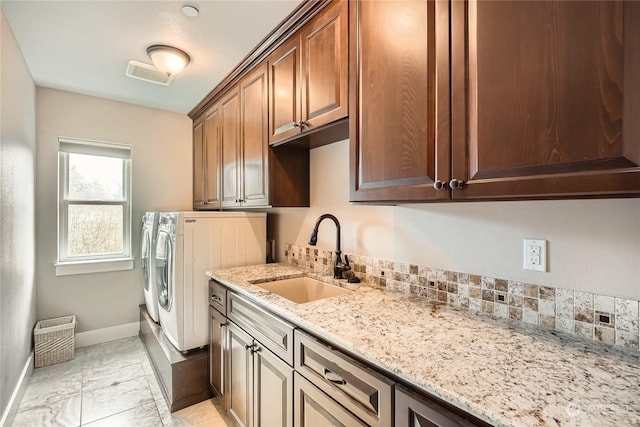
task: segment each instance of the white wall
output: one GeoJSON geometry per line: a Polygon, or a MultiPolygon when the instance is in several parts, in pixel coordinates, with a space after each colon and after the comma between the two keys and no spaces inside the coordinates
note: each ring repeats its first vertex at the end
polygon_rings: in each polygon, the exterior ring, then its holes
{"type": "MultiPolygon", "coordinates": [[[[348,202],[348,140],[311,150],[311,209],[273,209],[274,215],[270,220],[270,236],[277,238],[278,260],[284,261],[284,243],[306,245],[317,216],[327,212],[336,215],[341,222],[343,251],[450,270],[629,298],[640,299],[640,199],[561,200],[547,201],[440,203],[393,206],[354,205],[348,202]],[[522,271],[523,237],[547,239],[549,243],[549,273],[522,271]]],[[[320,227],[318,247],[332,250],[335,246],[335,230],[330,222],[320,227]]]]}
{"type": "Polygon", "coordinates": [[[146,210],[191,210],[192,154],[191,120],[185,115],[51,89],[38,87],[37,92],[37,172],[36,189],[37,211],[37,318],[47,318],[71,314],[76,314],[78,321],[78,332],[99,329],[138,321],[138,305],[144,303],[141,281],[142,275],[139,262],[141,217],[146,210]],[[59,136],[64,136],[129,144],[133,145],[132,176],[132,222],[132,249],[136,259],[134,271],[127,271],[56,277],[54,267],[57,257],[57,145],[59,136]]]}
{"type": "Polygon", "coordinates": [[[35,100],[35,86],[22,54],[3,12],[0,7],[1,52],[0,65],[0,119],[1,138],[0,153],[0,344],[0,419],[4,415],[11,419],[9,401],[32,350],[32,332],[35,322],[35,281],[34,277],[35,243],[34,202],[36,133],[35,100]]]}

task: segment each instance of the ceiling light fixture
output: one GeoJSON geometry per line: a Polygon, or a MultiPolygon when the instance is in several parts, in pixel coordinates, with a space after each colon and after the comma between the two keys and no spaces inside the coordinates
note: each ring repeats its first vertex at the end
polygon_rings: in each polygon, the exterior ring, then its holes
{"type": "Polygon", "coordinates": [[[177,48],[165,45],[152,45],[147,48],[147,52],[155,67],[168,75],[176,74],[183,70],[190,62],[190,56],[185,52],[177,48]]]}
{"type": "Polygon", "coordinates": [[[190,17],[194,17],[198,16],[199,12],[199,11],[196,7],[189,5],[183,5],[181,9],[182,13],[186,16],[190,17]]]}

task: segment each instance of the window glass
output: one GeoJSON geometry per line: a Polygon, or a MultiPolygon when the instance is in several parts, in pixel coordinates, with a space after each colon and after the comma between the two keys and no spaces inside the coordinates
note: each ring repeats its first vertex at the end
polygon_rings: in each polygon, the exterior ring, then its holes
{"type": "Polygon", "coordinates": [[[119,254],[124,251],[123,240],[124,214],[122,206],[116,205],[88,205],[74,204],[69,206],[68,223],[68,253],[69,257],[115,254],[119,254]]]}
{"type": "Polygon", "coordinates": [[[124,160],[117,158],[71,153],[70,152],[68,161],[69,165],[69,179],[68,198],[71,200],[123,200],[123,195],[124,173],[123,175],[124,160]]]}

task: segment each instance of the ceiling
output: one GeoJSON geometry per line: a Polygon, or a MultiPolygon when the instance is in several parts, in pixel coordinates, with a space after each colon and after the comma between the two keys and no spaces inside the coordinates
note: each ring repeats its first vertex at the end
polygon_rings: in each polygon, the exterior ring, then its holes
{"type": "Polygon", "coordinates": [[[1,0],[1,5],[19,44],[36,85],[183,113],[189,112],[273,29],[299,4],[300,0],[208,0],[182,1],[128,0],[122,1],[1,0]],[[145,49],[152,44],[166,44],[180,48],[191,56],[191,63],[175,78],[169,87],[124,76],[129,59],[150,63],[145,49]],[[181,8],[186,3],[199,9],[199,16],[192,18],[182,15],[181,8]]]}

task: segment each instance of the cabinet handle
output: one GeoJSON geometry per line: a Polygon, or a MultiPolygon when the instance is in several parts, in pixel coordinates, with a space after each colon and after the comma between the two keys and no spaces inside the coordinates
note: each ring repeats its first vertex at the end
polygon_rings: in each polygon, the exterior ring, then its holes
{"type": "Polygon", "coordinates": [[[459,190],[463,188],[464,181],[460,180],[458,180],[454,178],[449,183],[450,188],[455,190],[455,189],[459,190]]]}
{"type": "Polygon", "coordinates": [[[434,189],[438,191],[443,190],[446,188],[446,183],[439,180],[436,180],[433,185],[434,189]]]}
{"type": "Polygon", "coordinates": [[[323,371],[323,375],[326,380],[334,384],[339,385],[344,385],[347,383],[345,379],[326,368],[324,368],[323,371]]]}

